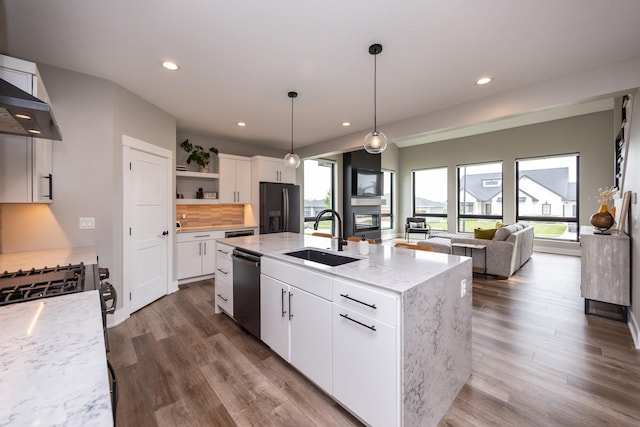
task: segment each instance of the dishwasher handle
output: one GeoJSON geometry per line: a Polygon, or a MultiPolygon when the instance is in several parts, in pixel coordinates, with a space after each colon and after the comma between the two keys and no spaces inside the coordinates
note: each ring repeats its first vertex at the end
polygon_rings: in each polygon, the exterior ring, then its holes
{"type": "Polygon", "coordinates": [[[232,255],[233,259],[235,260],[242,261],[250,263],[255,263],[257,267],[258,266],[260,265],[260,256],[256,254],[246,252],[235,249],[234,248],[232,255]]]}

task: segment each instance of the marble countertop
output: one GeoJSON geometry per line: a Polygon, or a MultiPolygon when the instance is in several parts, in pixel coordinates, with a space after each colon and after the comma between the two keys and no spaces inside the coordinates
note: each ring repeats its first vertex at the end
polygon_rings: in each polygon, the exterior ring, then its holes
{"type": "Polygon", "coordinates": [[[65,248],[35,251],[30,251],[10,253],[0,253],[0,272],[12,272],[20,270],[28,270],[34,268],[54,267],[58,265],[78,264],[81,262],[88,265],[97,263],[97,255],[94,247],[80,247],[78,248],[65,248]]]}
{"type": "Polygon", "coordinates": [[[216,241],[259,253],[263,255],[337,276],[401,293],[423,283],[427,280],[444,273],[451,268],[465,262],[471,262],[471,258],[433,252],[419,251],[379,244],[371,245],[369,255],[359,255],[357,242],[350,242],[344,248],[344,252],[337,252],[337,240],[295,233],[276,233],[270,234],[220,239],[216,241]],[[361,260],[334,267],[285,255],[286,252],[305,247],[327,249],[338,254],[359,258],[361,260]]]}
{"type": "Polygon", "coordinates": [[[107,364],[98,291],[89,291],[13,304],[0,307],[0,323],[2,330],[0,347],[0,425],[19,426],[113,426],[107,364]]]}

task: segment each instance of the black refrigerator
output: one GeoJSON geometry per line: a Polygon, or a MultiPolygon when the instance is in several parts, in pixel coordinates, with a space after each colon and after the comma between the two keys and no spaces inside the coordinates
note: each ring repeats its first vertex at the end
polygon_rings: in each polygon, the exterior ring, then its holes
{"type": "Polygon", "coordinates": [[[275,183],[260,182],[260,234],[265,234],[283,232],[289,232],[300,233],[300,189],[299,185],[275,183]]]}

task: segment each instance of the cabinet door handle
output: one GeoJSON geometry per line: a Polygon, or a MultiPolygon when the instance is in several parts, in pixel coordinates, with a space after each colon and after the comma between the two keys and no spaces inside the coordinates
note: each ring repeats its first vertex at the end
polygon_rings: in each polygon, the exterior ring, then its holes
{"type": "Polygon", "coordinates": [[[281,310],[282,314],[281,317],[285,317],[286,313],[287,313],[285,309],[284,308],[284,296],[286,292],[286,290],[285,289],[281,289],[281,310]]]}
{"type": "Polygon", "coordinates": [[[340,294],[340,296],[350,300],[366,306],[374,309],[378,309],[377,308],[375,304],[369,304],[356,299],[351,297],[347,294],[340,294]]]}
{"type": "Polygon", "coordinates": [[[292,306],[291,301],[293,293],[289,292],[289,297],[288,295],[289,301],[289,320],[291,320],[293,316],[292,310],[292,306]]]}
{"type": "Polygon", "coordinates": [[[199,245],[199,256],[203,255],[202,254],[202,242],[200,242],[199,245]]]}
{"type": "Polygon", "coordinates": [[[219,268],[216,270],[226,275],[229,273],[219,268]]]}
{"type": "Polygon", "coordinates": [[[219,252],[223,254],[226,255],[230,252],[224,250],[218,249],[218,253],[219,252]]]}
{"type": "Polygon", "coordinates": [[[48,195],[44,195],[44,197],[49,198],[49,200],[53,200],[53,186],[52,184],[53,178],[52,174],[48,174],[48,176],[44,176],[43,178],[48,180],[49,193],[48,195]]]}
{"type": "Polygon", "coordinates": [[[376,331],[375,325],[370,326],[363,323],[359,321],[349,317],[348,314],[342,314],[340,313],[339,315],[344,318],[362,326],[369,329],[373,331],[376,331]]]}
{"type": "Polygon", "coordinates": [[[226,301],[227,303],[228,299],[223,297],[222,295],[218,293],[217,296],[221,298],[225,303],[226,301]]]}
{"type": "Polygon", "coordinates": [[[207,251],[206,253],[207,249],[207,243],[205,242],[203,242],[204,248],[204,255],[206,255],[207,251]]]}

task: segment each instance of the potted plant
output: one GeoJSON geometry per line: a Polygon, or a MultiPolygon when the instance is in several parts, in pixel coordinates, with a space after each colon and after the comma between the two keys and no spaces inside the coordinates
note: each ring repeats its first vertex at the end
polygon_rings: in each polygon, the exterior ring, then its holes
{"type": "Polygon", "coordinates": [[[205,150],[202,146],[198,145],[191,144],[187,138],[180,145],[189,155],[186,161],[190,165],[192,161],[200,166],[200,172],[207,172],[211,154],[212,153],[216,155],[219,153],[216,147],[212,147],[207,150],[205,150]]]}

